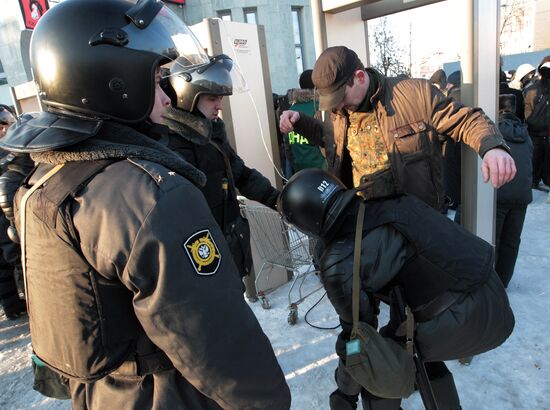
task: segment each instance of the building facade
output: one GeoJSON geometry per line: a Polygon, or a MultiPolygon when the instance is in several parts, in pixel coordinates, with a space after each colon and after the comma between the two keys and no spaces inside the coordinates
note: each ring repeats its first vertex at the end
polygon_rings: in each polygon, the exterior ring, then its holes
{"type": "Polygon", "coordinates": [[[185,23],[189,25],[197,24],[205,18],[217,17],[225,21],[230,21],[262,25],[265,29],[270,74],[273,92],[279,94],[283,94],[290,88],[298,87],[298,78],[303,70],[312,68],[315,61],[315,51],[313,42],[311,9],[309,0],[279,0],[275,1],[261,0],[187,0],[184,5],[176,5],[166,2],[185,23]]]}

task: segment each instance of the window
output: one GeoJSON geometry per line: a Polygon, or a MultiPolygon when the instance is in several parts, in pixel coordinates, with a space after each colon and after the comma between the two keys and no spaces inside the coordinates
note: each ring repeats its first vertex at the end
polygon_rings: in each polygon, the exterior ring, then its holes
{"type": "Polygon", "coordinates": [[[298,75],[304,71],[303,54],[302,33],[301,21],[302,13],[302,8],[292,8],[292,14],[293,34],[295,49],[295,55],[298,75]]]}
{"type": "Polygon", "coordinates": [[[251,24],[257,24],[257,9],[255,8],[247,8],[249,9],[244,9],[244,12],[245,22],[251,24]]]}
{"type": "Polygon", "coordinates": [[[232,21],[231,14],[231,10],[221,10],[217,12],[219,18],[224,21],[232,21]]]}
{"type": "Polygon", "coordinates": [[[0,85],[4,85],[7,84],[7,79],[5,74],[4,71],[1,61],[0,62],[0,85]]]}

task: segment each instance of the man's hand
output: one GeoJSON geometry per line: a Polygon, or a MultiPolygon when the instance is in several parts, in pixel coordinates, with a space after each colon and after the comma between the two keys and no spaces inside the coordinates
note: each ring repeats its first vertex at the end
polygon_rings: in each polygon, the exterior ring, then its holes
{"type": "Polygon", "coordinates": [[[487,151],[483,158],[482,166],[481,166],[484,182],[488,182],[490,178],[493,188],[498,188],[513,179],[516,173],[516,167],[513,159],[504,149],[498,148],[494,148],[488,151],[487,151]]]}
{"type": "Polygon", "coordinates": [[[300,113],[296,111],[288,110],[283,111],[280,117],[280,122],[279,127],[282,133],[287,133],[293,131],[294,125],[300,118],[300,113]]]}

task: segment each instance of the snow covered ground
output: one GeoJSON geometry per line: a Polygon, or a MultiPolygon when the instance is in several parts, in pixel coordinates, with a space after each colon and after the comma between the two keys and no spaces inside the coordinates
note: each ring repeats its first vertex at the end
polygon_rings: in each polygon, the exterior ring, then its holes
{"type": "MultiPolygon", "coordinates": [[[[453,372],[464,410],[550,409],[550,325],[547,320],[550,313],[550,205],[545,202],[548,194],[534,190],[534,202],[529,206],[522,238],[522,243],[514,276],[508,290],[510,299],[516,318],[516,326],[512,335],[501,347],[475,358],[469,367],[450,361],[448,365],[453,372]]],[[[268,296],[272,309],[265,310],[257,303],[251,306],[271,341],[292,392],[294,410],[328,409],[328,396],[335,388],[333,373],[337,360],[334,350],[334,343],[338,330],[318,330],[304,322],[304,314],[325,292],[319,291],[300,304],[298,323],[292,327],[287,323],[288,309],[287,291],[291,285],[287,284],[268,296]]],[[[8,322],[3,317],[0,321],[0,409],[70,409],[70,403],[44,398],[32,390],[32,373],[30,367],[30,340],[26,318],[8,322]]],[[[322,327],[330,327],[338,324],[336,315],[325,296],[308,316],[309,322],[322,327]]],[[[422,409],[422,402],[416,393],[402,403],[405,410],[422,409]]],[[[318,278],[309,274],[303,288],[311,290],[318,286],[318,278]]]]}

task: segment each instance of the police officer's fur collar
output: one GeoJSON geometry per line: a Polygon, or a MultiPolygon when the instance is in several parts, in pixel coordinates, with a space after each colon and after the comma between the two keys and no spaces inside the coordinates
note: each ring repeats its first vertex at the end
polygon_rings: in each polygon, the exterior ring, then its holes
{"type": "Polygon", "coordinates": [[[195,144],[202,145],[209,143],[211,139],[225,139],[225,127],[223,121],[220,119],[213,121],[201,116],[177,108],[169,107],[163,114],[162,122],[170,128],[170,129],[181,137],[195,144]]]}
{"type": "Polygon", "coordinates": [[[114,122],[104,122],[97,135],[75,145],[53,150],[31,154],[32,159],[36,162],[54,164],[58,164],[71,161],[87,161],[111,158],[132,158],[148,160],[162,165],[182,175],[196,185],[203,186],[206,182],[205,175],[167,147],[130,127],[114,122]]]}
{"type": "Polygon", "coordinates": [[[163,114],[162,122],[170,128],[170,130],[178,134],[193,143],[203,145],[208,143],[212,135],[212,121],[202,117],[193,114],[187,111],[171,107],[168,107],[163,114]]]}

